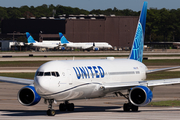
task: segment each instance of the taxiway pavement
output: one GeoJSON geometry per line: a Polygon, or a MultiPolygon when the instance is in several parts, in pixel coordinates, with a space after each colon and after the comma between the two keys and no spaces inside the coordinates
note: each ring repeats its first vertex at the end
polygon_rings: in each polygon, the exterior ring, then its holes
{"type": "MultiPolygon", "coordinates": [[[[85,100],[69,101],[75,104],[75,112],[58,112],[58,104],[53,104],[53,107],[56,111],[56,116],[52,117],[46,115],[46,111],[49,105],[44,104],[42,99],[40,103],[34,106],[21,106],[17,99],[17,94],[19,90],[23,87],[23,85],[19,85],[1,82],[0,83],[0,120],[17,120],[21,119],[28,120],[50,120],[48,119],[57,120],[82,120],[86,119],[91,120],[108,120],[112,119],[131,120],[131,119],[136,120],[150,120],[154,119],[159,120],[170,120],[168,119],[176,120],[180,120],[180,107],[140,107],[138,112],[123,112],[122,106],[124,102],[127,102],[127,100],[121,97],[116,97],[112,95],[107,96],[103,98],[91,99],[85,100]]],[[[168,100],[180,100],[180,85],[174,85],[172,86],[167,86],[155,87],[153,91],[154,95],[153,101],[168,100]]],[[[34,72],[38,67],[0,67],[0,72],[6,71],[18,72],[16,71],[23,72],[34,72]]],[[[0,58],[6,61],[6,59],[17,59],[18,62],[21,58],[0,58]]],[[[40,60],[40,58],[34,57],[32,59],[40,60]]],[[[45,58],[49,59],[48,57],[41,57],[44,61],[45,58]]],[[[54,57],[50,58],[52,59],[58,59],[54,57]]],[[[29,57],[26,58],[29,59],[29,57]]],[[[72,59],[72,58],[66,57],[72,59]]],[[[62,58],[65,59],[67,58],[62,58]]]]}
{"type": "MultiPolygon", "coordinates": [[[[58,104],[53,104],[53,109],[57,110],[56,111],[56,116],[51,117],[46,115],[46,110],[48,109],[48,105],[43,103],[43,100],[39,101],[41,102],[34,106],[21,106],[17,99],[17,94],[19,90],[23,87],[23,85],[19,85],[8,83],[0,82],[0,119],[5,120],[20,120],[18,119],[25,120],[50,120],[48,119],[57,120],[98,120],[96,119],[103,120],[117,120],[115,119],[128,120],[132,119],[135,120],[150,120],[154,119],[159,120],[168,120],[170,119],[175,120],[179,120],[180,118],[180,107],[140,107],[138,112],[124,112],[122,107],[124,102],[127,102],[127,100],[121,97],[115,97],[115,95],[109,95],[103,98],[91,99],[87,99],[72,101],[75,105],[75,111],[73,112],[60,112],[58,109],[58,104]]],[[[153,101],[166,100],[180,100],[180,85],[175,85],[171,86],[163,86],[154,88],[154,97],[153,101]]]]}

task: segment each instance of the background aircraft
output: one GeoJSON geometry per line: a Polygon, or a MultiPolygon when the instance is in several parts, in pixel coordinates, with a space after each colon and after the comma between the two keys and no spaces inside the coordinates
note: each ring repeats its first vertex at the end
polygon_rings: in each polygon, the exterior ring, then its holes
{"type": "Polygon", "coordinates": [[[63,46],[74,48],[77,48],[85,50],[95,50],[96,51],[102,49],[108,49],[113,47],[108,43],[106,42],[82,42],[76,43],[78,42],[72,42],[68,41],[62,33],[59,33],[61,44],[63,46]]]}
{"type": "Polygon", "coordinates": [[[180,68],[180,66],[161,69],[149,70],[147,68],[142,62],[145,31],[146,18],[147,8],[147,2],[144,2],[141,14],[139,19],[132,49],[128,59],[114,59],[114,57],[108,57],[107,59],[91,60],[77,60],[51,61],[44,64],[39,67],[35,75],[34,80],[16,78],[4,77],[0,76],[0,81],[28,85],[19,90],[18,94],[18,98],[19,102],[23,105],[29,106],[37,104],[42,97],[44,100],[44,102],[49,104],[47,112],[47,115],[51,116],[55,116],[55,110],[52,109],[53,102],[64,102],[59,104],[59,111],[74,111],[74,104],[68,102],[71,100],[94,98],[102,97],[109,93],[111,93],[125,97],[128,101],[128,103],[125,103],[123,107],[124,111],[138,111],[138,107],[146,105],[152,101],[153,95],[152,91],[153,87],[163,85],[180,84],[180,78],[172,79],[155,80],[151,80],[145,81],[147,74],[159,71],[180,68]],[[128,92],[123,93],[124,89],[128,92]]]}
{"type": "Polygon", "coordinates": [[[60,41],[48,41],[38,42],[34,40],[32,36],[31,36],[29,32],[26,32],[27,41],[28,41],[27,45],[31,45],[35,47],[44,48],[54,48],[59,46],[60,45],[60,41]]]}

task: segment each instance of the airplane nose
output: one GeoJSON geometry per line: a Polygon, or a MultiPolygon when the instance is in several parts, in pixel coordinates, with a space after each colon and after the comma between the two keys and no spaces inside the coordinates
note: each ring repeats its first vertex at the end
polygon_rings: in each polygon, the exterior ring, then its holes
{"type": "Polygon", "coordinates": [[[47,78],[41,77],[36,77],[34,83],[35,88],[38,94],[39,93],[40,94],[47,93],[49,88],[49,80],[47,78]]]}

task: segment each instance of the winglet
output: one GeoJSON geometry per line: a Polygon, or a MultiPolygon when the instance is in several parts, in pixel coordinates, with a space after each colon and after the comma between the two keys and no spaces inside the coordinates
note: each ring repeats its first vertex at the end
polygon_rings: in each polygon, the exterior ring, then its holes
{"type": "Polygon", "coordinates": [[[26,35],[28,43],[36,43],[36,42],[30,34],[29,32],[26,32],[26,35]]]}
{"type": "Polygon", "coordinates": [[[144,41],[145,33],[146,22],[147,6],[147,2],[145,1],[143,5],[143,6],[140,17],[138,23],[136,30],[136,35],[135,33],[134,41],[133,43],[131,52],[129,56],[129,59],[132,59],[142,62],[143,54],[144,41]]]}
{"type": "Polygon", "coordinates": [[[62,33],[59,33],[59,37],[60,37],[61,44],[66,44],[70,42],[64,37],[64,35],[62,33]]]}

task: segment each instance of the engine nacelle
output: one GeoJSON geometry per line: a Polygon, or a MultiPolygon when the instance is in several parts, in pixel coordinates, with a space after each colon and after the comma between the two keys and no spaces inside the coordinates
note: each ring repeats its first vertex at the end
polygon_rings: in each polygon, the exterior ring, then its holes
{"type": "Polygon", "coordinates": [[[66,48],[62,46],[60,49],[62,50],[66,50],[66,48]]]}
{"type": "Polygon", "coordinates": [[[100,49],[95,47],[93,49],[94,51],[98,51],[100,49]]]}
{"type": "Polygon", "coordinates": [[[132,88],[129,95],[129,99],[132,104],[136,106],[144,106],[151,102],[151,101],[153,97],[153,93],[152,92],[148,87],[144,86],[139,86],[132,88]]]}
{"type": "Polygon", "coordinates": [[[21,104],[27,106],[31,106],[37,104],[40,100],[41,98],[37,93],[34,87],[35,86],[27,86],[23,87],[23,88],[19,90],[18,95],[18,100],[20,103],[21,104]]]}

